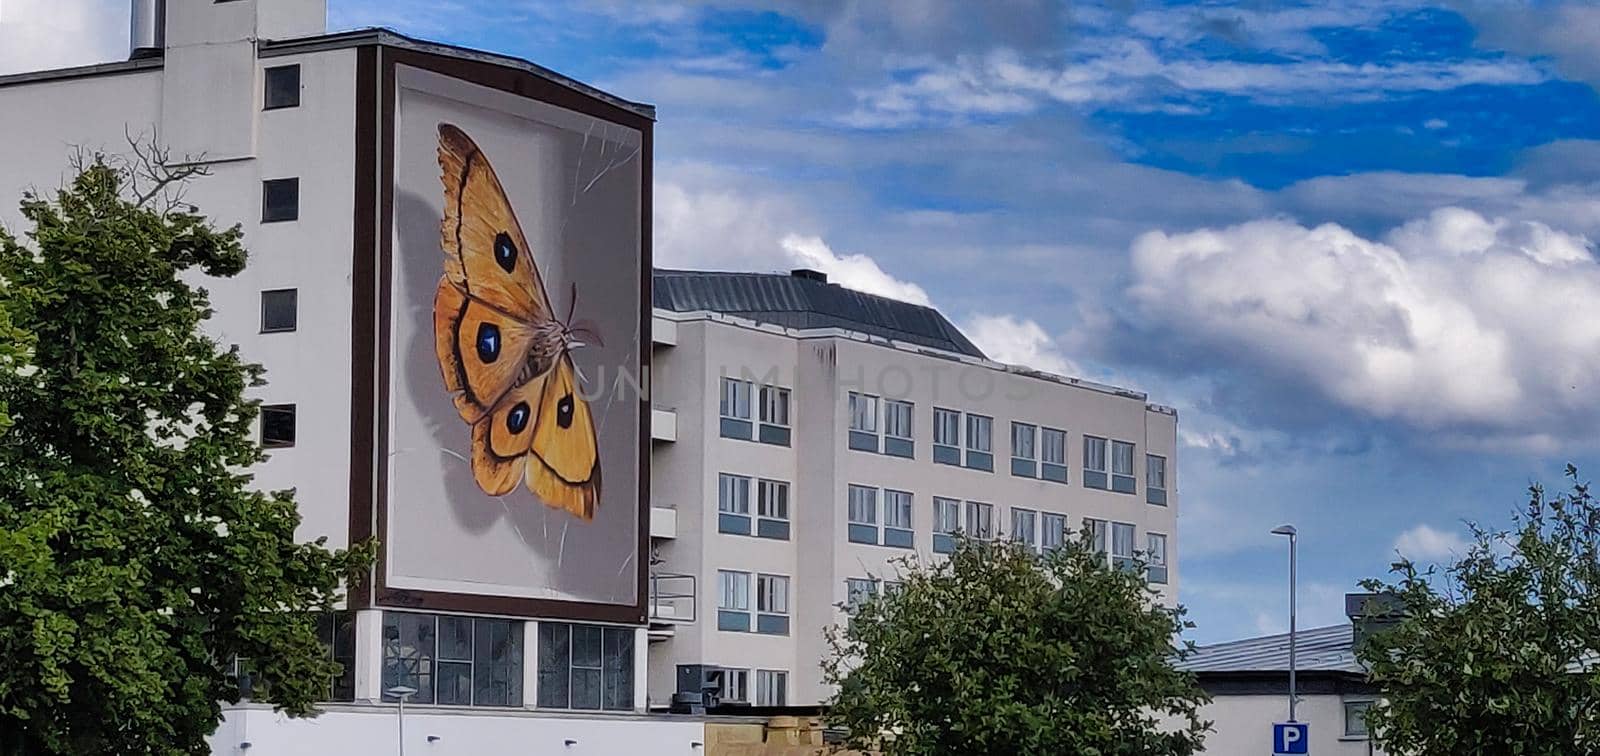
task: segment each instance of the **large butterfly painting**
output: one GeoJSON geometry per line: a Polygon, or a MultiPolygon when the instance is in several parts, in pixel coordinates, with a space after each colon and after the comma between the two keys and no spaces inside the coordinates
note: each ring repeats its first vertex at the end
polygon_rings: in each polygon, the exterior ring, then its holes
{"type": "Polygon", "coordinates": [[[591,521],[599,499],[601,475],[594,422],[588,403],[579,395],[577,375],[570,352],[586,329],[556,318],[531,249],[504,190],[486,156],[466,133],[450,123],[439,125],[438,160],[445,192],[441,239],[445,268],[434,299],[435,348],[444,381],[460,416],[471,428],[471,466],[478,487],[491,496],[509,495],[521,483],[546,504],[591,521]]]}

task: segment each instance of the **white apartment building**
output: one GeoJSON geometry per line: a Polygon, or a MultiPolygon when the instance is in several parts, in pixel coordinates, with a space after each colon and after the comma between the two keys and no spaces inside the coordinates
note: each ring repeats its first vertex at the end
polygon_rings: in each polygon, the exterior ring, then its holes
{"type": "Polygon", "coordinates": [[[369,579],[351,589],[347,608],[324,623],[329,652],[345,664],[344,678],[330,681],[327,713],[313,722],[289,722],[257,703],[232,706],[213,741],[217,753],[285,754],[394,752],[397,687],[410,687],[405,745],[424,753],[492,753],[518,742],[537,752],[692,754],[704,749],[704,723],[660,717],[645,719],[649,406],[641,395],[593,397],[571,390],[568,375],[645,371],[649,357],[651,107],[620,99],[522,60],[421,41],[377,29],[327,34],[325,0],[134,0],[129,60],[77,68],[0,76],[0,221],[21,239],[20,197],[26,188],[50,192],[70,179],[74,152],[129,154],[128,138],[159,143],[177,161],[206,166],[184,197],[224,227],[238,223],[251,258],[237,278],[203,281],[215,310],[207,331],[267,369],[260,434],[271,458],[254,471],[259,487],[296,490],[305,540],[324,536],[332,548],[376,537],[381,553],[369,579]],[[540,363],[516,336],[531,324],[588,320],[604,340],[540,363]],[[494,376],[503,347],[532,369],[509,384],[494,376]]]}
{"type": "Polygon", "coordinates": [[[819,665],[825,653],[823,629],[843,618],[840,606],[895,579],[897,557],[934,558],[951,547],[950,531],[1017,539],[1045,550],[1089,526],[1112,560],[1130,560],[1139,552],[1155,563],[1149,576],[1169,604],[1177,597],[1176,413],[1136,392],[992,362],[934,309],[845,289],[808,270],[787,275],[656,270],[652,389],[657,431],[653,455],[652,534],[657,590],[652,606],[649,689],[651,706],[668,706],[675,693],[716,685],[721,702],[764,706],[813,706],[827,697],[819,665]]]}

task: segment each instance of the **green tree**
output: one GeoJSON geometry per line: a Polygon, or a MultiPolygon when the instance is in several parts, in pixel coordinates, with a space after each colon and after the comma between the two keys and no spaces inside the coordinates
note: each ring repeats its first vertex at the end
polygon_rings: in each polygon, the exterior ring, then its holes
{"type": "Polygon", "coordinates": [[[907,559],[899,563],[900,584],[856,606],[847,622],[828,631],[831,654],[824,664],[824,678],[838,690],[829,703],[828,723],[848,731],[848,747],[880,750],[888,756],[968,756],[972,754],[1180,756],[1197,752],[1209,724],[1198,719],[1198,708],[1208,700],[1191,674],[1174,669],[1174,661],[1187,655],[1192,644],[1174,645],[1188,623],[1182,609],[1161,606],[1139,570],[1114,569],[1083,540],[1041,557],[1018,543],[963,540],[949,559],[927,566],[907,559]]]}
{"type": "Polygon", "coordinates": [[[0,366],[0,402],[11,418],[0,439],[0,753],[207,753],[204,739],[219,722],[221,703],[240,699],[238,682],[224,670],[230,658],[247,657],[277,706],[290,715],[309,715],[338,668],[324,653],[315,630],[315,613],[333,609],[342,585],[370,561],[370,549],[335,551],[294,540],[299,517],[291,494],[256,492],[247,469],[264,458],[251,430],[258,408],[242,394],[263,372],[202,334],[200,327],[210,313],[206,293],[185,279],[238,274],[247,260],[239,229],[217,230],[196,209],[175,201],[192,170],[171,170],[147,148],[137,161],[84,157],[74,180],[51,198],[28,192],[21,203],[27,242],[0,230],[0,317],[9,319],[0,366]]]}
{"type": "Polygon", "coordinates": [[[1475,540],[1465,554],[1443,568],[1422,568],[1403,558],[1392,566],[1393,581],[1364,580],[1365,589],[1391,595],[1393,604],[1384,609],[1394,624],[1380,626],[1356,650],[1385,699],[1368,712],[1368,725],[1386,751],[1414,756],[1452,756],[1467,754],[1535,756],[1600,752],[1600,592],[1600,508],[1569,465],[1570,491],[1551,497],[1537,485],[1509,530],[1493,531],[1470,525],[1475,540]]]}

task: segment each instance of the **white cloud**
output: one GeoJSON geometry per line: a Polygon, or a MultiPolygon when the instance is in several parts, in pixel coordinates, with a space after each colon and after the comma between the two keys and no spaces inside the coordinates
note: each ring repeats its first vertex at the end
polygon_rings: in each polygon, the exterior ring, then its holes
{"type": "Polygon", "coordinates": [[[1039,370],[1059,375],[1081,377],[1083,373],[1082,369],[1062,353],[1055,339],[1038,323],[1032,320],[1011,315],[980,314],[967,319],[961,330],[992,359],[1004,363],[1027,366],[1039,370]]]}
{"type": "Polygon", "coordinates": [[[1470,545],[1460,534],[1437,530],[1426,524],[1420,524],[1401,533],[1394,542],[1394,549],[1401,555],[1409,559],[1420,562],[1434,562],[1465,555],[1470,545]]]}
{"type": "Polygon", "coordinates": [[[1175,234],[1147,232],[1132,243],[1133,285],[1128,292],[1142,316],[1246,363],[1293,377],[1333,401],[1373,417],[1399,420],[1418,428],[1454,430],[1471,439],[1486,432],[1514,437],[1548,431],[1547,425],[1600,414],[1600,267],[1588,252],[1589,240],[1536,222],[1489,219],[1469,210],[1449,207],[1395,229],[1382,241],[1367,239],[1333,223],[1310,228],[1285,220],[1258,220],[1226,228],[1175,234]]]}
{"type": "Polygon", "coordinates": [[[949,61],[922,61],[898,71],[900,80],[878,88],[857,90],[858,108],[843,119],[851,125],[869,127],[902,126],[938,116],[994,116],[1027,113],[1047,103],[1140,109],[1155,107],[1186,107],[1170,101],[1173,96],[1216,95],[1243,97],[1266,103],[1283,103],[1315,97],[1318,102],[1379,100],[1397,93],[1441,91],[1476,85],[1497,86],[1535,84],[1548,78],[1536,65],[1518,60],[1405,61],[1381,64],[1309,59],[1284,62],[1250,62],[1187,57],[1158,49],[1149,41],[1128,37],[1089,42],[1090,53],[1063,65],[1030,61],[1012,50],[1000,49],[981,55],[963,55],[949,61]]]}
{"type": "Polygon", "coordinates": [[[0,0],[0,74],[60,68],[125,59],[129,51],[129,6],[126,0],[0,0]]]}
{"type": "Polygon", "coordinates": [[[1430,130],[1437,130],[1446,128],[1449,126],[1449,122],[1443,119],[1437,118],[1430,118],[1423,122],[1423,128],[1430,130]]]}
{"type": "Polygon", "coordinates": [[[919,305],[931,306],[932,302],[924,289],[916,284],[898,279],[888,273],[871,257],[861,254],[837,254],[820,237],[789,234],[781,239],[782,247],[797,266],[814,269],[827,274],[831,282],[855,290],[887,297],[919,305]]]}

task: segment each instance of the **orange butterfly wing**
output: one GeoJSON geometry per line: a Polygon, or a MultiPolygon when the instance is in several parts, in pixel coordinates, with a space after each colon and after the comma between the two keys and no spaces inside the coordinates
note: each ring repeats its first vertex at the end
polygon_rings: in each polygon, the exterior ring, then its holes
{"type": "Polygon", "coordinates": [[[507,392],[504,399],[472,427],[472,467],[475,480],[484,492],[494,496],[509,494],[524,477],[530,452],[535,440],[540,398],[551,373],[547,373],[507,392]]]}
{"type": "Polygon", "coordinates": [[[524,367],[534,339],[534,328],[468,295],[446,277],[440,281],[434,303],[436,350],[447,389],[453,393],[458,413],[469,423],[476,423],[499,398],[512,388],[524,367]]]}
{"type": "Polygon", "coordinates": [[[527,467],[527,483],[529,488],[550,506],[564,509],[586,520],[593,518],[600,491],[600,467],[598,461],[598,447],[593,418],[587,402],[579,395],[575,369],[569,355],[563,355],[546,377],[533,436],[532,457],[527,467]]]}
{"type": "Polygon", "coordinates": [[[531,251],[504,190],[486,157],[470,137],[453,125],[441,123],[438,156],[445,191],[444,216],[441,226],[442,247],[445,254],[445,276],[470,296],[529,325],[553,319],[551,307],[531,251]]]}

